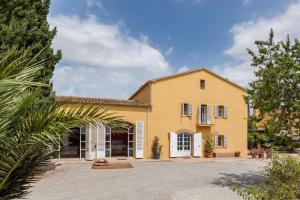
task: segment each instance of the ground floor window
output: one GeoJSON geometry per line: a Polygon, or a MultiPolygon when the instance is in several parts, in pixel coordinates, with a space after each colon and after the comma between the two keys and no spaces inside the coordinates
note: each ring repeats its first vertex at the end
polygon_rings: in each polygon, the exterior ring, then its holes
{"type": "Polygon", "coordinates": [[[177,149],[178,151],[191,150],[191,138],[190,134],[186,133],[181,133],[177,135],[177,149]]]}
{"type": "Polygon", "coordinates": [[[215,138],[215,146],[220,147],[224,147],[224,139],[225,141],[224,137],[225,139],[224,135],[216,135],[215,138]]]}

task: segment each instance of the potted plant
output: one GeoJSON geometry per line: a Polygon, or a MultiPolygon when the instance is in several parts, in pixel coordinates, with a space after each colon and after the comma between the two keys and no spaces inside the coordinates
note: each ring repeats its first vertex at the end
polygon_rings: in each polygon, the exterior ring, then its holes
{"type": "Polygon", "coordinates": [[[160,155],[162,147],[162,145],[160,145],[159,140],[159,139],[156,135],[153,140],[151,149],[152,153],[153,160],[154,159],[160,159],[160,155]]]}
{"type": "Polygon", "coordinates": [[[251,155],[253,159],[256,158],[257,158],[258,152],[258,150],[254,149],[252,149],[250,155],[251,153],[251,155]]]}
{"type": "Polygon", "coordinates": [[[213,156],[213,145],[211,139],[209,139],[211,138],[207,139],[204,147],[205,149],[205,157],[208,158],[212,158],[213,156]]]}
{"type": "Polygon", "coordinates": [[[235,153],[235,157],[240,157],[241,152],[240,151],[236,151],[235,153]]]}
{"type": "Polygon", "coordinates": [[[264,150],[260,150],[258,153],[259,158],[264,158],[264,150]]]}

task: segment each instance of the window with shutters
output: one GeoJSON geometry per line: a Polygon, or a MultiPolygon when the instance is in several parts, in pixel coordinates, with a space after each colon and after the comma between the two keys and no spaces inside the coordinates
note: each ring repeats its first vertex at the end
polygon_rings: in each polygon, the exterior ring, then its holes
{"type": "Polygon", "coordinates": [[[181,108],[182,117],[183,116],[192,116],[192,105],[187,103],[182,103],[181,108]]]}
{"type": "Polygon", "coordinates": [[[217,137],[217,141],[216,139],[217,143],[216,146],[219,147],[224,147],[224,136],[222,135],[218,135],[217,137]]]}
{"type": "Polygon", "coordinates": [[[227,148],[228,142],[228,138],[226,136],[222,135],[215,135],[215,146],[218,147],[223,148],[227,148]]]}
{"type": "Polygon", "coordinates": [[[198,115],[198,124],[203,125],[210,125],[212,124],[211,111],[211,105],[207,104],[201,104],[200,106],[199,104],[198,115]]]}
{"type": "Polygon", "coordinates": [[[218,118],[227,118],[228,114],[228,108],[226,106],[222,105],[218,105],[216,106],[215,107],[215,117],[218,118]]]}

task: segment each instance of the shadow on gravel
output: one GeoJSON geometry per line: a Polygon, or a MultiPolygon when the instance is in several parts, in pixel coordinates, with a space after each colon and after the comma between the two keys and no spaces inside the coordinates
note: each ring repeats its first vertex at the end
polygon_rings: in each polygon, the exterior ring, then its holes
{"type": "Polygon", "coordinates": [[[240,174],[226,173],[218,173],[222,176],[213,180],[212,184],[224,187],[234,188],[232,187],[239,188],[243,188],[250,187],[257,184],[258,183],[262,182],[265,178],[264,176],[259,173],[261,172],[251,172],[247,173],[240,174]]]}
{"type": "Polygon", "coordinates": [[[36,176],[40,176],[44,174],[49,171],[55,170],[55,169],[59,164],[54,163],[54,162],[47,161],[43,163],[35,169],[34,174],[36,176]]]}

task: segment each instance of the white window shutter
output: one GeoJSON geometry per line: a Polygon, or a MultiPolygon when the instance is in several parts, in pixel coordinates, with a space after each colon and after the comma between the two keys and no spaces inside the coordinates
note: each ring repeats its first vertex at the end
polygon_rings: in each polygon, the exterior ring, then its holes
{"type": "Polygon", "coordinates": [[[188,116],[192,116],[192,104],[188,104],[188,116]]]}
{"type": "Polygon", "coordinates": [[[218,147],[218,135],[215,135],[215,146],[218,147]]]}
{"type": "Polygon", "coordinates": [[[81,133],[82,132],[85,131],[85,142],[86,140],[85,147],[85,158],[86,160],[90,160],[92,159],[90,155],[91,155],[90,150],[91,152],[91,141],[89,131],[89,126],[84,126],[80,128],[81,133]]]}
{"type": "Polygon", "coordinates": [[[90,139],[89,144],[90,145],[89,152],[89,159],[92,160],[96,158],[96,154],[97,140],[97,128],[94,127],[96,126],[89,125],[88,129],[89,135],[89,141],[90,139]]]}
{"type": "Polygon", "coordinates": [[[211,105],[207,105],[207,124],[212,124],[211,111],[211,105]]]}
{"type": "Polygon", "coordinates": [[[184,116],[184,103],[181,103],[181,115],[184,116]]]}
{"type": "Polygon", "coordinates": [[[199,133],[195,133],[193,136],[193,145],[194,143],[193,147],[194,145],[193,150],[193,156],[196,157],[201,157],[202,155],[202,134],[200,131],[199,133]]]}
{"type": "Polygon", "coordinates": [[[198,124],[201,124],[201,105],[199,105],[198,108],[198,124]]]}
{"type": "Polygon", "coordinates": [[[170,135],[169,139],[170,137],[170,155],[171,159],[173,157],[177,157],[177,134],[173,132],[170,132],[169,136],[170,135]]]}
{"type": "Polygon", "coordinates": [[[217,105],[213,108],[216,108],[214,110],[215,118],[218,118],[218,105],[217,105]]]}
{"type": "Polygon", "coordinates": [[[228,146],[228,139],[225,135],[224,137],[224,147],[227,148],[228,146]]]}
{"type": "Polygon", "coordinates": [[[136,145],[135,157],[138,158],[143,158],[144,152],[144,122],[142,121],[137,121],[136,124],[136,143],[135,147],[136,145]]]}
{"type": "Polygon", "coordinates": [[[224,106],[224,118],[228,118],[228,107],[226,106],[224,106]]]}
{"type": "Polygon", "coordinates": [[[98,124],[97,127],[97,132],[98,136],[97,141],[97,160],[98,158],[102,159],[100,158],[105,158],[105,133],[106,129],[104,125],[102,124],[98,124]]]}

